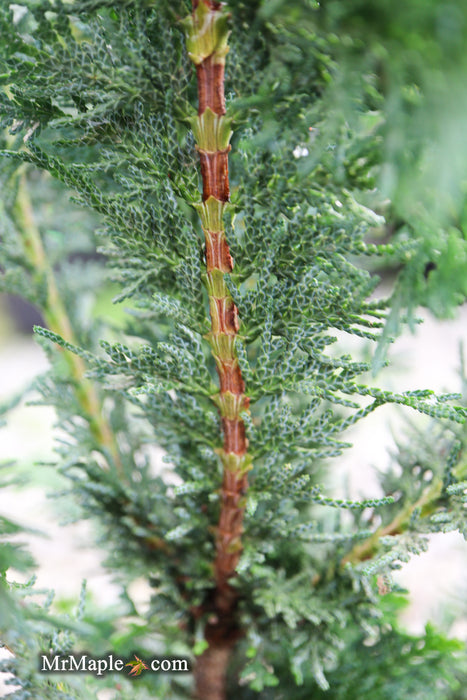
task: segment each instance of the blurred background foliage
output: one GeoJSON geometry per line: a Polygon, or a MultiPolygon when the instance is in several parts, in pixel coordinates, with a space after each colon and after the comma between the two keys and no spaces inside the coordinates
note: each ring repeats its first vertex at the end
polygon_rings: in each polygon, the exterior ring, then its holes
{"type": "Polygon", "coordinates": [[[406,307],[412,321],[418,305],[426,306],[438,317],[453,317],[457,304],[465,302],[467,294],[467,140],[465,128],[467,101],[467,5],[464,1],[411,0],[402,4],[387,0],[342,2],[330,0],[319,4],[319,24],[335,41],[340,77],[330,88],[338,112],[343,104],[348,123],[352,124],[363,101],[374,106],[373,127],[374,143],[379,151],[374,181],[378,191],[379,206],[386,219],[386,226],[378,235],[399,240],[420,240],[400,272],[393,296],[390,332],[397,332],[400,311],[406,307]]]}
{"type": "MultiPolygon", "coordinates": [[[[321,64],[318,83],[315,76],[309,76],[310,83],[320,91],[320,116],[303,127],[302,172],[312,170],[317,160],[329,163],[335,182],[358,192],[357,199],[385,217],[385,225],[374,229],[375,241],[407,242],[405,260],[398,257],[389,268],[387,256],[381,266],[373,265],[376,272],[395,281],[391,294],[391,310],[374,358],[375,372],[383,365],[388,344],[401,330],[401,323],[407,321],[413,331],[417,318],[417,308],[426,307],[438,318],[452,318],[467,296],[467,138],[465,128],[467,101],[467,6],[463,0],[410,0],[402,4],[384,0],[330,0],[288,3],[277,0],[262,5],[260,12],[273,33],[282,32],[285,24],[296,46],[301,44],[295,38],[311,26],[318,36],[317,65],[321,64]]],[[[300,53],[291,51],[278,55],[273,84],[287,79],[287,61],[300,61],[300,53]]]]}
{"type": "Polygon", "coordinates": [[[467,102],[467,5],[464,1],[416,0],[396,4],[390,0],[335,0],[288,2],[274,0],[261,5],[260,13],[272,33],[283,32],[285,25],[293,47],[279,53],[271,63],[273,92],[280,83],[288,80],[287,65],[300,61],[300,39],[310,27],[319,37],[316,48],[317,75],[309,75],[309,84],[320,91],[320,116],[310,115],[310,123],[304,125],[300,156],[303,173],[313,169],[316,161],[331,162],[334,181],[358,192],[357,199],[385,216],[385,225],[374,229],[375,241],[408,242],[405,260],[398,257],[391,269],[386,258],[377,271],[384,276],[396,276],[386,328],[375,357],[375,370],[381,366],[389,340],[401,331],[401,322],[406,320],[414,328],[417,307],[426,307],[438,317],[452,318],[467,296],[467,139],[465,125],[467,102]]]}

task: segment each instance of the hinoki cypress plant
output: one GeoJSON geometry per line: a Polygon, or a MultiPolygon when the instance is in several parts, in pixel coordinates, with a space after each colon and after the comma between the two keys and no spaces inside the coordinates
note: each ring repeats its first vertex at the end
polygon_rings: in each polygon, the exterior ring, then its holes
{"type": "MultiPolygon", "coordinates": [[[[118,573],[126,594],[131,580],[143,574],[154,590],[148,617],[123,643],[113,620],[100,635],[75,625],[76,644],[91,651],[129,653],[187,654],[193,658],[193,680],[147,675],[134,690],[118,678],[120,697],[277,698],[358,698],[360,686],[373,698],[415,697],[456,698],[465,668],[453,652],[463,647],[428,629],[419,639],[398,630],[394,612],[402,598],[392,590],[391,571],[425,547],[425,533],[457,529],[465,534],[465,414],[458,397],[417,390],[395,393],[375,386],[371,363],[345,354],[343,336],[379,341],[376,366],[382,363],[390,332],[397,326],[413,280],[428,285],[426,270],[435,252],[423,237],[412,235],[382,244],[368,242],[384,231],[383,211],[392,214],[375,189],[385,126],[384,76],[366,67],[357,80],[358,109],[332,113],[345,75],[332,21],[340,3],[287,2],[184,2],[84,0],[32,0],[0,9],[3,147],[2,288],[31,300],[42,312],[46,327],[35,330],[51,361],[51,372],[37,383],[44,402],[56,406],[59,426],[69,436],[59,443],[57,468],[69,479],[84,516],[97,518],[109,549],[108,568],[118,573]],[[432,419],[437,438],[432,461],[416,457],[424,477],[414,478],[412,459],[401,456],[398,476],[391,472],[381,478],[381,492],[361,501],[333,491],[329,477],[347,446],[345,431],[388,402],[413,409],[432,419]],[[374,263],[402,269],[398,290],[389,300],[373,295],[379,279],[369,271],[374,263]],[[83,300],[95,299],[111,318],[107,323],[81,311],[83,300]],[[111,292],[129,307],[123,326],[105,300],[111,292]],[[154,443],[165,449],[164,468],[151,456],[154,443]],[[62,206],[64,190],[75,204],[62,206]]],[[[16,697],[45,692],[24,669],[26,652],[2,630],[17,660],[8,664],[21,688],[16,697]]],[[[77,689],[50,678],[50,697],[76,697],[77,689]]],[[[358,53],[351,26],[341,41],[358,53]]],[[[451,296],[458,302],[463,280],[451,296]]]]}

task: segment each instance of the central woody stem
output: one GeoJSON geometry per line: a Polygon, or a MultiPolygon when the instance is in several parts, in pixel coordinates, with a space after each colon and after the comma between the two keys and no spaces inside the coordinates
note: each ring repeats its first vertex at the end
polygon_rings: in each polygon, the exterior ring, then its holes
{"type": "Polygon", "coordinates": [[[225,675],[230,651],[238,637],[235,612],[237,595],[230,582],[235,573],[242,549],[241,538],[247,486],[247,474],[251,467],[242,412],[248,409],[249,400],[246,394],[236,348],[239,329],[238,311],[226,283],[225,275],[233,271],[233,262],[226,237],[223,219],[229,200],[228,156],[231,136],[230,120],[226,115],[224,91],[224,68],[228,34],[228,16],[220,3],[213,0],[193,0],[193,13],[184,21],[189,55],[196,67],[199,99],[198,114],[190,119],[199,154],[203,189],[202,201],[195,206],[199,214],[205,238],[206,280],[212,328],[207,335],[216,364],[220,386],[219,393],[212,397],[220,412],[223,434],[223,447],[219,451],[223,467],[219,521],[216,530],[216,552],[214,564],[215,592],[210,608],[212,612],[205,633],[209,647],[198,661],[197,694],[205,700],[224,698],[225,675]]]}

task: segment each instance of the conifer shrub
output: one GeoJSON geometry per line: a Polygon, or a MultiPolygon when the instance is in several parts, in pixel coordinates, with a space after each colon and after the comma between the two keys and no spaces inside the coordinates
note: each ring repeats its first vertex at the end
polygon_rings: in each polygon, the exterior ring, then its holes
{"type": "MultiPolygon", "coordinates": [[[[378,189],[389,115],[388,56],[399,35],[390,24],[386,36],[364,2],[354,3],[359,23],[342,2],[245,2],[130,0],[29,0],[0,8],[0,112],[2,123],[1,289],[28,299],[45,319],[35,334],[50,359],[51,370],[36,383],[43,402],[56,408],[58,425],[68,435],[58,443],[56,468],[66,477],[83,516],[97,522],[108,565],[123,585],[121,610],[95,611],[82,599],[76,617],[17,603],[23,592],[3,575],[0,602],[10,613],[1,631],[13,657],[2,667],[14,673],[15,698],[92,698],[106,684],[121,698],[298,698],[409,697],[460,698],[466,671],[463,645],[429,628],[418,638],[399,629],[396,614],[404,599],[390,574],[425,547],[428,533],[459,529],[465,537],[466,437],[461,396],[416,389],[399,393],[380,388],[374,373],[383,364],[390,339],[421,302],[444,314],[465,298],[465,235],[460,227],[426,232],[427,213],[404,207],[397,187],[392,209],[378,189]],[[385,404],[396,404],[429,417],[430,449],[420,438],[381,479],[381,491],[364,500],[333,493],[329,476],[349,445],[345,431],[385,404]],[[193,674],[142,674],[137,682],[114,675],[99,679],[38,674],[37,652],[110,651],[118,654],[189,656],[193,674]],[[131,581],[142,575],[154,589],[148,616],[122,634],[120,618],[136,612],[127,591],[131,581]],[[348,336],[368,340],[375,358],[367,361],[342,349],[348,336]],[[399,270],[392,294],[381,298],[377,268],[399,270]],[[359,68],[345,90],[348,68],[359,68]],[[163,465],[154,454],[153,445],[163,449],[163,465]],[[369,36],[369,52],[362,51],[362,35],[369,36]],[[414,477],[415,462],[427,478],[414,477]]],[[[8,548],[1,571],[29,562],[8,548]]],[[[2,522],[7,536],[15,526],[2,522]]]]}

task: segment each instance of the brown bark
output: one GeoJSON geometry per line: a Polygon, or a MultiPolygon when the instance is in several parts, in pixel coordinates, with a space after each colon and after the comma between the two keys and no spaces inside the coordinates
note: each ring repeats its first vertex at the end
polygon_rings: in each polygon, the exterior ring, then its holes
{"type": "Polygon", "coordinates": [[[230,147],[224,151],[219,151],[212,153],[204,151],[198,148],[200,159],[201,171],[203,183],[203,200],[207,200],[210,195],[216,199],[224,202],[228,201],[229,197],[228,153],[230,151],[230,147]]]}
{"type": "Polygon", "coordinates": [[[208,273],[216,269],[220,270],[223,272],[231,272],[233,269],[233,261],[229,251],[229,247],[225,238],[223,232],[211,232],[210,237],[210,246],[206,245],[206,265],[208,273]]]}
{"type": "Polygon", "coordinates": [[[232,611],[221,616],[213,615],[207,624],[205,632],[205,638],[209,646],[198,659],[194,669],[196,696],[199,700],[226,700],[226,678],[228,666],[232,650],[239,636],[232,611]]]}
{"type": "Polygon", "coordinates": [[[199,101],[198,112],[201,115],[208,106],[213,112],[220,115],[225,114],[224,77],[224,64],[213,63],[212,58],[209,57],[198,66],[197,66],[198,96],[199,101]]]}
{"type": "Polygon", "coordinates": [[[223,700],[226,698],[225,689],[225,678],[231,651],[231,644],[221,645],[222,644],[213,645],[211,644],[208,648],[197,660],[195,668],[195,675],[196,697],[202,700],[223,700]]]}
{"type": "MultiPolygon", "coordinates": [[[[217,600],[222,602],[223,607],[228,608],[233,598],[228,581],[235,573],[241,550],[240,542],[244,508],[244,497],[247,487],[247,475],[225,467],[221,495],[221,510],[216,545],[215,575],[218,586],[217,600]]],[[[220,404],[227,393],[231,395],[238,407],[235,416],[221,416],[224,437],[223,450],[224,455],[246,456],[247,442],[243,420],[239,416],[240,410],[247,407],[248,401],[244,395],[245,387],[238,361],[232,345],[232,354],[225,353],[221,356],[215,356],[220,384],[220,404]]],[[[220,116],[225,115],[224,79],[224,63],[216,60],[216,56],[208,56],[196,67],[197,73],[199,106],[198,113],[201,117],[207,109],[220,116]]],[[[228,155],[231,146],[223,150],[210,152],[198,147],[203,187],[203,202],[212,197],[221,202],[228,202],[229,196],[228,155]]],[[[231,297],[215,297],[213,294],[210,298],[212,334],[218,336],[227,335],[236,336],[239,330],[238,311],[231,297]]],[[[233,263],[228,244],[223,231],[206,231],[206,261],[208,275],[217,270],[223,273],[233,270],[233,263]]],[[[220,10],[221,4],[210,0],[200,0],[213,11],[220,10]]],[[[199,2],[193,2],[195,10],[199,2]]]]}
{"type": "Polygon", "coordinates": [[[238,311],[224,280],[224,274],[232,271],[233,263],[222,222],[223,205],[229,201],[229,181],[228,156],[230,145],[205,136],[207,109],[222,119],[225,114],[224,75],[227,29],[220,38],[217,20],[226,19],[221,3],[211,0],[193,0],[193,19],[189,30],[190,54],[196,66],[199,99],[198,112],[201,127],[197,145],[203,186],[202,200],[205,207],[200,214],[205,234],[207,281],[211,320],[211,331],[209,337],[215,359],[220,385],[219,394],[214,398],[220,411],[223,436],[223,447],[220,453],[224,468],[220,497],[220,514],[216,534],[216,555],[214,563],[215,587],[200,613],[209,615],[204,634],[209,648],[197,659],[195,670],[196,697],[200,700],[225,700],[227,671],[232,650],[241,635],[237,622],[238,594],[231,584],[242,550],[243,519],[248,481],[247,440],[241,412],[247,408],[249,401],[245,394],[245,386],[238,360],[235,344],[239,328],[238,311]],[[207,51],[206,39],[210,31],[218,38],[207,51]],[[219,144],[214,151],[213,143],[219,144]]]}

